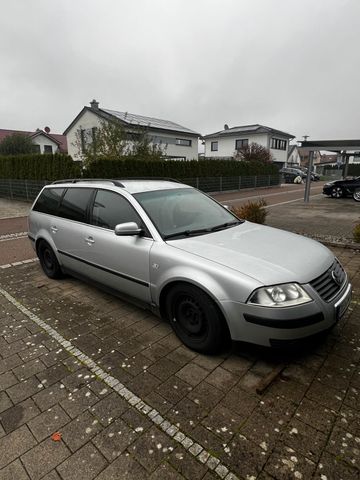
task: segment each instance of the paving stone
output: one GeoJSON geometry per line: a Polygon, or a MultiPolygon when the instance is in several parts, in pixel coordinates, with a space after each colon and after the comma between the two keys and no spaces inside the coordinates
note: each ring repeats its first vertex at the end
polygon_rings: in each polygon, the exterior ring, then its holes
{"type": "Polygon", "coordinates": [[[166,478],[168,480],[183,480],[183,476],[176,472],[176,470],[167,463],[163,463],[165,464],[158,465],[160,466],[153,472],[149,478],[151,479],[149,480],[162,480],[166,478]]]}
{"type": "Polygon", "coordinates": [[[233,472],[241,477],[252,476],[256,476],[261,472],[269,454],[269,453],[242,435],[237,434],[224,449],[225,454],[221,452],[221,457],[223,460],[227,459],[226,464],[230,469],[233,472]]]}
{"type": "Polygon", "coordinates": [[[19,355],[23,362],[27,362],[31,360],[33,360],[40,357],[48,352],[47,348],[43,345],[36,345],[25,349],[19,352],[19,355]]]}
{"type": "Polygon", "coordinates": [[[320,478],[321,480],[325,480],[325,478],[328,480],[351,480],[360,478],[359,470],[350,465],[345,463],[342,459],[337,456],[333,456],[326,452],[325,451],[319,462],[315,475],[316,478],[320,478]]]}
{"type": "Polygon", "coordinates": [[[275,478],[277,480],[301,479],[306,480],[312,478],[316,468],[316,464],[289,447],[283,446],[273,451],[265,466],[265,471],[275,478]]]}
{"type": "Polygon", "coordinates": [[[276,444],[280,441],[282,431],[284,426],[279,424],[277,419],[267,417],[261,411],[257,410],[255,414],[250,416],[244,423],[240,431],[241,434],[261,447],[266,452],[272,450],[276,444]]]}
{"type": "Polygon", "coordinates": [[[64,365],[60,364],[58,364],[46,369],[46,370],[42,372],[37,374],[37,378],[38,378],[40,382],[47,386],[49,386],[61,380],[64,381],[67,376],[69,375],[69,371],[68,370],[64,365]]]}
{"type": "Polygon", "coordinates": [[[299,404],[303,398],[309,386],[294,381],[290,379],[285,379],[278,377],[272,384],[268,390],[268,392],[275,396],[278,396],[286,400],[299,404]]]}
{"type": "Polygon", "coordinates": [[[195,363],[205,369],[211,372],[212,371],[221,364],[224,360],[225,359],[221,356],[213,356],[199,354],[193,359],[193,363],[195,363]]]}
{"type": "Polygon", "coordinates": [[[48,367],[50,367],[58,363],[59,362],[69,358],[70,354],[64,349],[60,347],[59,348],[52,351],[44,353],[44,351],[40,358],[43,363],[48,367]]]}
{"type": "Polygon", "coordinates": [[[86,387],[81,388],[81,389],[70,395],[65,399],[60,402],[60,405],[71,418],[74,418],[88,408],[98,401],[97,397],[91,390],[86,387]]]}
{"type": "Polygon", "coordinates": [[[238,431],[244,422],[243,418],[237,415],[232,411],[221,405],[217,405],[210,413],[202,422],[205,427],[213,432],[222,438],[227,442],[233,437],[234,433],[238,431]]]}
{"type": "Polygon", "coordinates": [[[90,372],[89,372],[88,368],[84,367],[77,370],[73,373],[63,378],[62,382],[67,388],[71,390],[75,389],[79,389],[86,386],[96,378],[96,376],[90,372]]]}
{"type": "MultiPolygon", "coordinates": [[[[147,371],[138,375],[130,381],[125,383],[130,390],[142,398],[157,388],[161,381],[156,377],[147,371]]],[[[118,378],[118,376],[115,377],[118,378]]]]}
{"type": "Polygon", "coordinates": [[[38,359],[33,360],[18,366],[13,371],[17,378],[21,381],[25,380],[42,371],[45,370],[46,366],[38,359]]]}
{"type": "Polygon", "coordinates": [[[181,346],[167,354],[166,357],[182,366],[186,365],[189,362],[196,357],[197,354],[193,351],[189,349],[184,346],[181,346]]]}
{"type": "Polygon", "coordinates": [[[342,460],[349,464],[350,466],[355,467],[360,470],[360,431],[357,436],[341,428],[337,427],[332,431],[328,445],[327,443],[326,450],[337,457],[337,459],[342,460]]]}
{"type": "Polygon", "coordinates": [[[52,470],[69,456],[70,452],[62,441],[58,442],[55,442],[49,438],[45,440],[21,457],[22,462],[26,469],[32,479],[36,480],[41,478],[52,470]]]}
{"type": "Polygon", "coordinates": [[[19,341],[11,343],[4,342],[1,346],[1,354],[3,358],[6,358],[10,356],[25,350],[28,348],[23,340],[19,340],[19,341]]]}
{"type": "Polygon", "coordinates": [[[12,369],[17,367],[17,366],[22,364],[22,361],[19,355],[15,354],[2,360],[0,360],[0,374],[8,371],[12,369]]]}
{"type": "Polygon", "coordinates": [[[315,380],[310,387],[306,394],[306,397],[330,409],[337,411],[339,410],[343,401],[345,396],[342,392],[327,385],[322,384],[319,380],[315,380]]]}
{"type": "Polygon", "coordinates": [[[9,397],[5,391],[1,392],[0,393],[0,413],[1,413],[12,407],[13,404],[9,398],[9,397]]]}
{"type": "Polygon", "coordinates": [[[210,374],[206,379],[208,383],[225,392],[230,390],[238,382],[239,378],[235,375],[227,370],[220,366],[213,370],[210,374]]]}
{"type": "Polygon", "coordinates": [[[189,392],[187,396],[191,399],[197,404],[201,406],[206,410],[209,411],[215,407],[224,397],[224,393],[217,388],[209,384],[206,380],[196,386],[193,390],[189,392]]]}
{"type": "Polygon", "coordinates": [[[136,480],[143,479],[147,478],[147,473],[145,469],[134,459],[127,454],[120,456],[115,460],[104,470],[96,478],[96,480],[136,480]]]}
{"type": "Polygon", "coordinates": [[[340,413],[337,419],[336,426],[345,430],[355,435],[359,435],[360,429],[360,411],[354,410],[347,406],[343,405],[340,411],[340,413]]]}
{"type": "Polygon", "coordinates": [[[193,363],[188,363],[180,370],[175,374],[180,378],[187,383],[193,387],[200,383],[203,379],[209,375],[209,372],[203,368],[193,363]]]}
{"type": "Polygon", "coordinates": [[[7,372],[0,375],[0,391],[5,390],[10,387],[19,382],[12,372],[7,372]]]}
{"type": "Polygon", "coordinates": [[[170,464],[182,475],[189,480],[199,480],[203,478],[207,470],[207,468],[203,465],[184,449],[180,447],[178,447],[170,454],[169,459],[170,464]]]}
{"type": "Polygon", "coordinates": [[[335,413],[329,409],[314,402],[304,397],[296,412],[296,418],[309,425],[321,431],[326,434],[330,432],[335,422],[337,417],[335,413]]]}
{"type": "Polygon", "coordinates": [[[40,391],[39,386],[39,382],[36,377],[32,377],[28,379],[14,385],[8,389],[7,388],[7,393],[11,399],[14,404],[18,403],[35,394],[40,391]]]}
{"type": "Polygon", "coordinates": [[[360,389],[351,386],[348,390],[345,397],[344,402],[346,405],[355,410],[359,411],[360,409],[360,389]]]}
{"type": "Polygon", "coordinates": [[[208,414],[202,407],[191,400],[186,398],[181,400],[178,404],[167,413],[167,418],[173,423],[181,429],[189,432],[208,414]]]}
{"type": "Polygon", "coordinates": [[[3,469],[0,473],[1,477],[2,480],[28,480],[29,478],[20,461],[16,460],[3,469]]]}
{"type": "Polygon", "coordinates": [[[56,471],[57,470],[53,470],[43,477],[42,478],[41,480],[62,480],[59,475],[56,471]]]}
{"type": "MultiPolygon", "coordinates": [[[[67,398],[69,392],[62,383],[58,383],[50,386],[51,387],[41,389],[37,388],[38,393],[37,393],[32,397],[36,404],[37,404],[41,411],[45,411],[62,400],[67,398]]],[[[39,383],[37,381],[37,386],[39,383]]]]}
{"type": "Polygon", "coordinates": [[[102,430],[99,420],[94,417],[89,411],[86,411],[80,415],[73,420],[61,429],[63,439],[66,444],[72,452],[74,452],[84,445],[102,430]]]}
{"type": "Polygon", "coordinates": [[[314,462],[317,462],[320,457],[321,453],[325,447],[327,440],[327,436],[311,427],[293,418],[287,426],[282,439],[284,443],[314,462]]]}
{"type": "Polygon", "coordinates": [[[70,418],[63,410],[59,405],[55,405],[41,414],[31,420],[27,422],[28,426],[38,441],[41,441],[55,432],[59,430],[70,421],[70,418]]]}
{"type": "Polygon", "coordinates": [[[137,461],[149,472],[154,471],[157,467],[167,456],[173,450],[175,445],[173,440],[169,439],[169,437],[155,427],[153,427],[148,431],[144,433],[129,449],[129,450],[137,461]]]}
{"type": "Polygon", "coordinates": [[[131,428],[137,432],[142,432],[146,430],[152,426],[152,422],[145,416],[133,408],[130,408],[124,412],[121,417],[131,428]]]}
{"type": "Polygon", "coordinates": [[[288,379],[306,385],[310,385],[316,376],[317,370],[305,367],[304,365],[300,365],[295,363],[292,363],[286,367],[283,371],[281,375],[282,379],[288,379]]]}
{"type": "Polygon", "coordinates": [[[27,422],[40,413],[40,411],[32,399],[29,398],[23,402],[16,405],[1,413],[0,417],[1,423],[4,428],[5,432],[8,433],[16,429],[20,426],[27,422]]]}
{"type": "Polygon", "coordinates": [[[187,396],[187,395],[193,388],[187,383],[179,378],[175,375],[174,375],[157,387],[157,391],[160,395],[170,402],[174,404],[178,402],[183,398],[187,396]]]}
{"type": "Polygon", "coordinates": [[[137,437],[137,433],[129,427],[125,422],[120,419],[118,419],[98,434],[93,440],[94,444],[109,462],[111,462],[116,458],[123,453],[126,448],[130,446],[137,437]]]}
{"type": "Polygon", "coordinates": [[[174,374],[179,370],[179,365],[176,363],[167,358],[161,358],[154,363],[149,367],[148,371],[160,379],[164,381],[174,374]]]}
{"type": "Polygon", "coordinates": [[[259,399],[253,395],[250,394],[240,389],[235,387],[226,394],[221,403],[228,408],[238,414],[240,413],[246,417],[250,415],[259,403],[259,399]]]}
{"type": "Polygon", "coordinates": [[[104,398],[110,394],[111,392],[112,394],[112,389],[103,382],[99,380],[96,379],[89,383],[88,386],[100,399],[104,398]]]}
{"type": "Polygon", "coordinates": [[[148,404],[154,408],[160,413],[165,416],[167,413],[174,405],[165,399],[159,394],[156,392],[151,392],[151,393],[144,397],[143,400],[148,404]]]}
{"type": "Polygon", "coordinates": [[[18,429],[5,436],[0,439],[0,469],[13,461],[27,451],[33,447],[36,443],[35,439],[26,426],[23,426],[18,429]]]}
{"type": "Polygon", "coordinates": [[[97,476],[105,467],[107,463],[103,456],[99,452],[91,443],[89,443],[72,455],[59,466],[56,468],[62,478],[68,480],[91,480],[97,476]]]}
{"type": "Polygon", "coordinates": [[[100,423],[105,426],[109,425],[113,420],[119,417],[129,408],[128,403],[117,394],[114,392],[110,394],[110,395],[96,403],[91,409],[92,414],[99,419],[100,423]]]}

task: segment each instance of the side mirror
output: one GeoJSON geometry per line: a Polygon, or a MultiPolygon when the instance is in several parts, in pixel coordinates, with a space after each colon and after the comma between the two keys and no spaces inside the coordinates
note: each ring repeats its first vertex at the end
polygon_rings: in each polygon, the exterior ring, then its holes
{"type": "Polygon", "coordinates": [[[138,226],[136,222],[126,222],[128,223],[123,223],[116,225],[114,231],[116,236],[130,236],[139,235],[142,233],[142,229],[138,226]]]}

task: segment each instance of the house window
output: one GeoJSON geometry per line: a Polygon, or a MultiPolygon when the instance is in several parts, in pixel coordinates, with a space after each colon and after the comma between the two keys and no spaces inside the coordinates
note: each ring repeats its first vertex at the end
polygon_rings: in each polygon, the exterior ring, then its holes
{"type": "Polygon", "coordinates": [[[41,153],[40,145],[36,144],[33,144],[32,149],[34,154],[35,153],[41,153]]]}
{"type": "Polygon", "coordinates": [[[235,149],[238,150],[242,149],[248,146],[248,139],[237,139],[235,142],[235,149]]]}
{"type": "Polygon", "coordinates": [[[96,127],[92,127],[94,128],[82,129],[80,131],[81,147],[82,153],[85,153],[88,147],[92,145],[92,144],[95,140],[95,137],[96,127]]]}
{"type": "Polygon", "coordinates": [[[218,141],[214,141],[212,142],[211,143],[211,151],[218,151],[218,141]]]}
{"type": "Polygon", "coordinates": [[[44,153],[53,153],[53,150],[51,145],[44,145],[44,153]]]}
{"type": "Polygon", "coordinates": [[[275,138],[272,138],[271,144],[271,148],[273,149],[282,150],[286,150],[287,148],[287,142],[288,141],[275,138]]]}
{"type": "Polygon", "coordinates": [[[182,139],[176,138],[176,145],[187,146],[191,147],[192,143],[192,141],[188,139],[182,139]]]}

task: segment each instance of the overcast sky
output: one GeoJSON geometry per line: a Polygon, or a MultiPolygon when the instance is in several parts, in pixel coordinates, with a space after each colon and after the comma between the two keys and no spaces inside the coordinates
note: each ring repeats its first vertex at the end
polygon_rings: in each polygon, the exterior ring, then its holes
{"type": "Polygon", "coordinates": [[[230,126],[258,123],[289,132],[299,139],[306,133],[313,139],[344,138],[359,138],[360,112],[360,0],[60,0],[2,0],[0,21],[0,128],[31,130],[48,125],[53,133],[62,133],[84,106],[96,97],[101,107],[171,120],[204,134],[221,130],[226,122],[230,126]]]}

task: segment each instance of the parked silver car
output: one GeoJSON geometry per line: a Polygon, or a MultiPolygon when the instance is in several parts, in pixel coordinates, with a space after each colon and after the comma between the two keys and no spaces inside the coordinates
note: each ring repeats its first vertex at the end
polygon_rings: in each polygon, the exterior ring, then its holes
{"type": "Polygon", "coordinates": [[[131,179],[133,180],[62,181],[45,187],[34,202],[29,217],[29,235],[44,271],[51,278],[58,278],[66,272],[83,279],[89,280],[116,294],[125,295],[150,308],[169,321],[175,332],[185,345],[200,352],[216,351],[228,338],[269,346],[276,346],[299,339],[303,339],[332,327],[345,312],[350,302],[351,288],[346,273],[338,261],[326,247],[312,240],[291,233],[241,220],[210,197],[193,188],[175,181],[131,179]]]}

